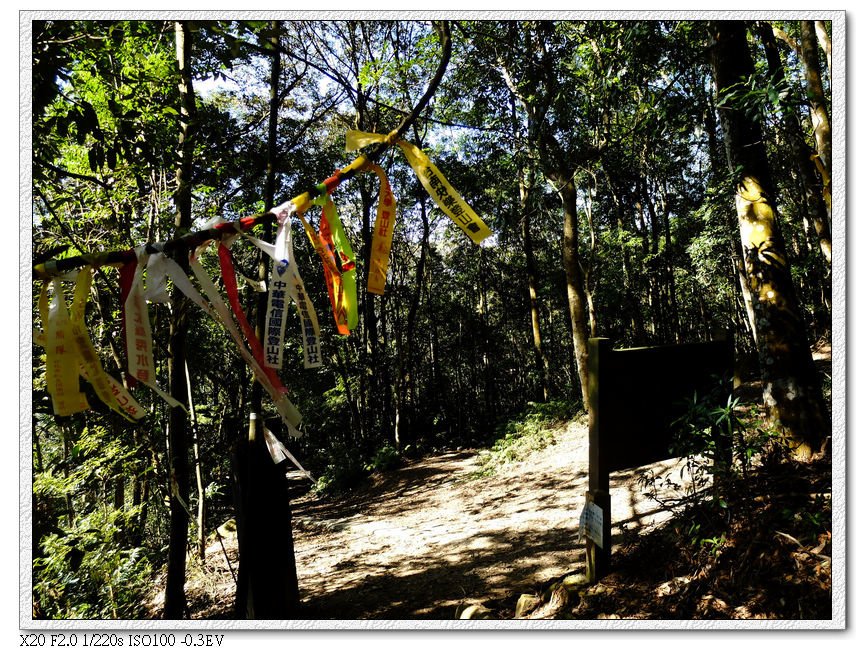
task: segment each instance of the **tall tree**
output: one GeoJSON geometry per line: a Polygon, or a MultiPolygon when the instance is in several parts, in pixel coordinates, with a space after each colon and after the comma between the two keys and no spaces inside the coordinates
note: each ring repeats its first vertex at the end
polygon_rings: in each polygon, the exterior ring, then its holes
{"type": "MultiPolygon", "coordinates": [[[[164,616],[170,620],[184,617],[186,608],[185,585],[189,516],[189,450],[190,446],[187,415],[182,409],[174,408],[169,413],[169,458],[171,498],[170,530],[164,616]]],[[[174,199],[176,207],[175,236],[183,235],[192,228],[192,157],[195,132],[197,128],[196,109],[191,67],[192,37],[188,23],[179,20],[175,25],[176,54],[179,77],[178,88],[180,95],[180,133],[178,141],[178,163],[175,180],[176,184],[174,199]]],[[[188,390],[186,380],[186,339],[189,326],[190,303],[176,286],[171,295],[171,326],[168,353],[169,384],[171,395],[180,402],[186,399],[188,390]]],[[[173,257],[183,269],[188,269],[187,249],[179,246],[173,257]]]]}
{"type": "MultiPolygon", "coordinates": [[[[262,385],[253,376],[248,435],[237,442],[240,447],[237,459],[240,497],[238,523],[239,562],[235,609],[238,616],[253,619],[283,619],[296,617],[299,597],[291,523],[291,516],[284,465],[274,465],[263,436],[262,385]],[[276,556],[283,559],[275,564],[269,559],[276,556]]],[[[270,94],[267,137],[267,151],[264,190],[264,207],[267,212],[274,206],[278,155],[277,131],[280,105],[283,97],[280,87],[281,69],[280,22],[271,20],[261,36],[265,50],[270,53],[270,94]]],[[[256,334],[261,341],[265,341],[267,293],[256,293],[256,334]]],[[[267,256],[262,252],[259,257],[258,276],[260,282],[267,280],[267,256]]],[[[268,223],[264,228],[264,239],[271,240],[272,226],[268,223]]]]}
{"type": "Polygon", "coordinates": [[[519,170],[518,177],[523,248],[526,264],[532,339],[533,355],[537,374],[540,379],[542,397],[545,402],[549,400],[551,393],[549,359],[544,349],[541,327],[541,320],[539,304],[539,277],[531,229],[532,211],[529,200],[532,188],[532,168],[528,166],[519,170]]]}
{"type": "MultiPolygon", "coordinates": [[[[724,135],[729,168],[735,182],[735,202],[748,280],[754,301],[756,335],[764,399],[770,421],[779,430],[798,457],[807,459],[817,452],[828,433],[829,420],[807,339],[791,277],[786,250],[773,197],[774,187],[759,123],[740,106],[727,102],[719,106],[719,115],[724,135]]],[[[718,94],[725,93],[750,79],[754,73],[744,22],[738,21],[714,21],[709,24],[712,37],[711,60],[718,94]]]]}
{"type": "Polygon", "coordinates": [[[583,259],[580,252],[579,229],[579,217],[575,176],[579,167],[598,156],[597,148],[585,142],[561,141],[557,134],[574,133],[563,127],[567,119],[575,117],[563,91],[563,81],[555,69],[557,52],[560,53],[561,41],[556,35],[554,23],[538,22],[520,30],[510,25],[508,43],[519,48],[524,57],[522,61],[511,52],[498,56],[498,63],[510,90],[523,106],[528,118],[528,136],[538,153],[540,166],[546,178],[553,186],[560,199],[563,219],[562,252],[567,291],[573,348],[580,380],[580,394],[584,405],[589,403],[588,368],[589,340],[587,285],[583,259]],[[514,67],[521,68],[518,77],[514,67]]]}
{"type": "Polygon", "coordinates": [[[802,40],[801,47],[801,53],[805,71],[807,96],[809,101],[812,125],[816,142],[816,148],[824,181],[824,198],[827,204],[827,209],[831,216],[832,161],[831,150],[831,122],[823,86],[814,21],[802,20],[801,25],[802,40]]]}
{"type": "MultiPolygon", "coordinates": [[[[822,190],[822,181],[811,159],[811,150],[805,141],[797,115],[793,110],[783,109],[782,119],[786,139],[790,146],[805,197],[806,218],[812,225],[817,236],[821,251],[827,263],[831,265],[831,237],[827,209],[822,190]]],[[[777,89],[784,89],[787,85],[783,68],[773,32],[768,22],[761,22],[758,27],[765,51],[771,82],[777,89]]]]}

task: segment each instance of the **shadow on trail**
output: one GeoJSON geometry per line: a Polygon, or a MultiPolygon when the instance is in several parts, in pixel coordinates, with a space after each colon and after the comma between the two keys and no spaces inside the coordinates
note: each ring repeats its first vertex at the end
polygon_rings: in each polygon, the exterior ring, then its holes
{"type": "Polygon", "coordinates": [[[534,580],[526,580],[526,575],[547,567],[549,554],[573,552],[570,572],[580,569],[585,555],[570,530],[554,529],[524,533],[512,533],[505,531],[477,534],[463,540],[455,548],[444,545],[435,554],[415,558],[376,574],[365,572],[365,557],[354,557],[354,571],[359,577],[336,589],[322,593],[307,593],[301,583],[302,610],[301,617],[307,619],[357,620],[364,619],[403,620],[407,619],[436,620],[454,619],[459,603],[498,600],[512,611],[519,593],[532,591],[539,586],[534,580]],[[493,568],[497,569],[486,579],[480,578],[479,571],[493,568]]]}
{"type": "MultiPolygon", "coordinates": [[[[296,505],[294,512],[313,535],[295,543],[299,554],[318,564],[315,572],[299,576],[304,618],[347,620],[380,619],[453,619],[459,603],[507,600],[535,589],[548,578],[580,570],[584,559],[583,543],[578,542],[579,506],[588,475],[574,467],[563,476],[559,471],[526,471],[517,482],[513,476],[490,476],[474,478],[473,451],[452,453],[415,463],[379,478],[379,482],[336,502],[314,499],[296,505]],[[405,518],[412,513],[421,514],[420,519],[405,518]]],[[[514,603],[498,603],[512,610],[514,603]]]]}
{"type": "Polygon", "coordinates": [[[293,505],[293,510],[295,515],[317,519],[338,519],[362,512],[372,505],[380,506],[385,503],[408,497],[420,497],[443,484],[454,480],[454,468],[464,461],[476,455],[475,451],[448,452],[436,458],[432,462],[416,461],[387,473],[385,478],[374,478],[373,483],[352,492],[348,495],[337,498],[324,496],[303,499],[293,505]]]}
{"type": "MultiPolygon", "coordinates": [[[[344,531],[329,543],[320,538],[314,553],[335,558],[317,574],[301,577],[302,619],[360,620],[453,619],[459,604],[493,602],[493,609],[512,613],[518,594],[535,592],[549,579],[584,570],[585,549],[578,537],[579,513],[587,480],[585,465],[576,465],[565,475],[549,471],[525,472],[518,483],[508,476],[473,479],[465,462],[474,452],[461,452],[413,464],[387,475],[378,483],[338,502],[308,501],[295,510],[298,515],[315,520],[324,530],[344,531]],[[458,520],[436,520],[434,514],[452,493],[440,490],[449,483],[463,488],[458,506],[463,516],[458,520]],[[424,511],[432,516],[414,526],[406,526],[401,515],[411,511],[424,511]],[[354,553],[345,553],[348,544],[359,543],[354,553]]],[[[639,530],[667,514],[658,504],[647,503],[636,480],[640,467],[613,476],[613,494],[627,504],[613,525],[613,549],[634,540],[639,530]]]]}

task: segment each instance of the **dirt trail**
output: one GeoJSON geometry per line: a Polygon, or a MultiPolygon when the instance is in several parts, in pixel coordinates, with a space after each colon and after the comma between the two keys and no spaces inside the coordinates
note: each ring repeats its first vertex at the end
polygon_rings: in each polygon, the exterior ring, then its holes
{"type": "MultiPolygon", "coordinates": [[[[476,451],[465,451],[424,458],[374,479],[372,485],[341,500],[321,499],[310,494],[293,503],[295,552],[304,617],[318,619],[453,619],[459,604],[499,601],[502,611],[522,592],[531,592],[548,580],[584,570],[584,548],[578,540],[578,522],[588,481],[588,433],[584,421],[567,423],[555,431],[555,444],[526,455],[522,461],[498,467],[492,476],[476,477],[482,460],[476,451]]],[[[611,475],[613,551],[631,536],[647,532],[671,515],[646,496],[640,478],[647,469],[679,480],[681,461],[672,460],[611,475]]],[[[217,540],[211,543],[203,566],[191,558],[187,589],[191,618],[233,618],[234,581],[225,556],[237,567],[236,537],[228,537],[223,548],[217,540]]],[[[820,372],[831,373],[831,349],[825,345],[814,355],[820,372]]],[[[164,584],[155,586],[153,600],[147,605],[153,617],[161,617],[164,584]]],[[[739,397],[758,399],[759,385],[755,382],[738,388],[739,397]]],[[[670,490],[658,494],[661,498],[673,496],[670,490]]]]}
{"type": "MultiPolygon", "coordinates": [[[[475,451],[455,452],[420,460],[377,478],[370,487],[337,501],[307,495],[293,504],[295,552],[304,617],[319,619],[453,619],[459,604],[503,600],[535,589],[547,580],[584,570],[584,545],[578,541],[578,522],[587,486],[588,433],[584,423],[572,422],[555,431],[555,444],[533,452],[519,462],[499,466],[492,476],[477,477],[482,462],[475,451]]],[[[655,502],[644,498],[638,469],[611,475],[614,549],[626,535],[660,522],[667,514],[657,511],[655,502]]],[[[194,618],[229,617],[234,585],[218,542],[211,547],[198,590],[193,579],[188,585],[194,618]]],[[[236,539],[226,543],[231,562],[236,564],[236,539]]],[[[674,467],[673,461],[656,464],[655,470],[674,467]]]]}

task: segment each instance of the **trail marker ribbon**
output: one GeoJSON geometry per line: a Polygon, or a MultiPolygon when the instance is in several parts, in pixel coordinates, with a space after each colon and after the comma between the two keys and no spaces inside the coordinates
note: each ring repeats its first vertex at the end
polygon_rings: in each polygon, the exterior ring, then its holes
{"type": "MultiPolygon", "coordinates": [[[[488,227],[463,199],[421,149],[405,140],[396,141],[416,175],[426,190],[443,212],[455,223],[477,244],[493,234],[488,227]]],[[[391,136],[350,130],[346,134],[346,151],[353,151],[376,142],[387,142],[391,136]]]]}
{"type": "Polygon", "coordinates": [[[305,368],[313,368],[322,366],[319,323],[315,311],[307,293],[299,272],[294,255],[289,215],[294,211],[294,205],[289,202],[274,210],[277,215],[278,227],[274,246],[249,235],[244,236],[272,258],[271,275],[265,323],[266,330],[264,334],[265,352],[265,365],[272,368],[282,368],[284,345],[286,294],[290,297],[296,306],[300,317],[305,368]]]}
{"type": "Polygon", "coordinates": [[[71,313],[71,332],[80,360],[85,378],[90,382],[101,401],[127,419],[134,421],[144,417],[145,410],[128,392],[120,383],[105,373],[100,360],[87,332],[85,322],[85,308],[92,280],[92,267],[86,265],[79,272],[75,287],[71,313]]]}
{"type": "Polygon", "coordinates": [[[341,333],[346,335],[357,326],[358,320],[355,257],[336,210],[335,205],[328,195],[325,201],[319,226],[319,237],[330,258],[338,263],[339,273],[334,273],[329,269],[335,265],[325,265],[325,274],[336,320],[341,333]]]}
{"type": "Polygon", "coordinates": [[[152,335],[143,284],[143,273],[146,262],[143,250],[137,252],[139,258],[124,305],[127,360],[129,375],[147,386],[171,406],[186,409],[183,404],[161,389],[156,383],[155,366],[152,345],[152,335]]]}
{"type": "Polygon", "coordinates": [[[39,311],[45,329],[44,338],[44,345],[46,353],[46,386],[51,398],[55,415],[64,416],[88,409],[89,405],[84,394],[80,390],[78,377],[79,356],[73,340],[71,324],[64,297],[61,281],[56,277],[52,282],[54,290],[50,305],[48,299],[48,282],[43,286],[39,300],[39,311]]]}
{"type": "MultiPolygon", "coordinates": [[[[40,316],[45,326],[45,332],[34,328],[34,342],[46,349],[46,386],[51,397],[55,415],[68,415],[88,409],[89,405],[84,394],[79,391],[79,375],[101,389],[98,394],[108,405],[128,419],[139,419],[144,413],[140,406],[117,380],[102,371],[94,349],[92,358],[87,350],[87,364],[76,339],[76,329],[66,309],[59,278],[54,278],[54,298],[49,308],[47,292],[47,284],[43,286],[38,305],[40,316]],[[94,356],[99,367],[94,366],[94,356]]],[[[86,345],[91,346],[85,330],[86,345]]]]}
{"type": "Polygon", "coordinates": [[[376,219],[373,232],[372,245],[370,256],[370,266],[368,274],[367,292],[379,295],[384,295],[397,208],[395,198],[385,172],[381,167],[372,163],[370,167],[380,179],[380,188],[376,219]]]}
{"type": "Polygon", "coordinates": [[[134,421],[144,417],[144,409],[120,383],[104,371],[84,322],[84,314],[93,274],[93,267],[86,266],[78,272],[71,309],[67,311],[60,278],[52,279],[54,294],[49,307],[46,284],[39,297],[39,310],[45,325],[45,334],[36,338],[36,343],[44,342],[47,362],[45,381],[56,415],[71,415],[88,408],[87,400],[79,389],[78,376],[83,376],[92,386],[101,401],[127,419],[134,421]]]}
{"type": "Polygon", "coordinates": [[[358,320],[356,285],[355,257],[337,214],[335,206],[329,196],[325,195],[316,199],[315,203],[323,205],[323,213],[317,234],[300,209],[296,213],[300,220],[311,243],[322,261],[326,284],[335,320],[339,334],[347,336],[356,327],[358,320]],[[340,267],[337,263],[337,253],[342,263],[340,267]]]}

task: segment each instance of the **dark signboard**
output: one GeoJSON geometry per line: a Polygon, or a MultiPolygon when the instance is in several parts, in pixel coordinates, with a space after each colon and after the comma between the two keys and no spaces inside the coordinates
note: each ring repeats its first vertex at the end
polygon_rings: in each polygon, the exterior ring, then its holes
{"type": "Polygon", "coordinates": [[[679,421],[688,411],[688,403],[708,395],[714,391],[727,397],[732,390],[733,352],[732,342],[726,339],[712,342],[614,350],[610,339],[590,339],[589,472],[589,492],[586,499],[604,510],[604,543],[598,548],[589,540],[589,575],[594,581],[608,572],[611,546],[610,531],[609,472],[641,466],[673,457],[672,446],[679,421]]]}

